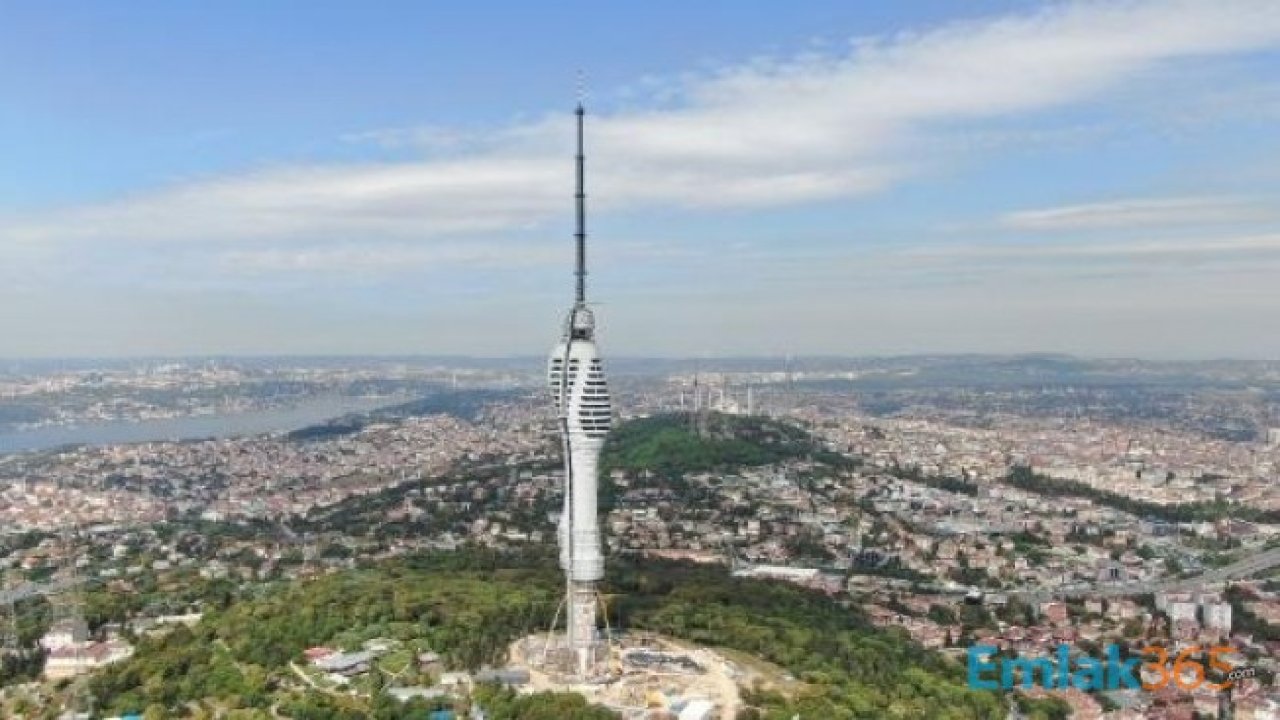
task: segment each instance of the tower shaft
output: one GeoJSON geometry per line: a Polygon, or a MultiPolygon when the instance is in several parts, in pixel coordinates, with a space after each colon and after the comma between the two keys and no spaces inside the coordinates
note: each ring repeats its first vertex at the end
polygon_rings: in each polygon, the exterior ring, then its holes
{"type": "Polygon", "coordinates": [[[612,410],[602,362],[595,344],[595,317],[586,304],[586,229],[585,208],[584,109],[580,103],[576,110],[577,139],[575,205],[575,295],[560,343],[552,350],[548,368],[548,379],[558,416],[565,466],[564,503],[558,530],[561,565],[566,574],[566,631],[564,647],[568,653],[573,674],[583,680],[598,674],[601,644],[597,637],[596,582],[603,578],[603,560],[598,515],[598,460],[612,422],[612,410]]]}

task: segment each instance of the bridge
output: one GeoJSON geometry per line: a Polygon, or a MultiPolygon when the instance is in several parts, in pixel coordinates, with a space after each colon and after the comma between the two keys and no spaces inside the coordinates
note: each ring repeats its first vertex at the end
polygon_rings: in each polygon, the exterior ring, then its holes
{"type": "Polygon", "coordinates": [[[1094,597],[1115,597],[1153,593],[1187,591],[1200,589],[1204,586],[1248,577],[1280,565],[1280,547],[1264,551],[1222,567],[1212,569],[1192,578],[1092,585],[1080,584],[1012,591],[1007,593],[1010,597],[1017,597],[1035,603],[1054,598],[1060,599],[1094,597]]]}

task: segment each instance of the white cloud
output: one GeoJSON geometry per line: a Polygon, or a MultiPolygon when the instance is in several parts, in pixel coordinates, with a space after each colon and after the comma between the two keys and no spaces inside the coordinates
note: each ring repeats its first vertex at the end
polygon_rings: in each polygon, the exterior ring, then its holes
{"type": "Polygon", "coordinates": [[[1175,197],[1134,199],[1017,211],[1005,214],[998,222],[1003,227],[1016,230],[1052,231],[1103,229],[1119,229],[1155,226],[1175,226],[1250,223],[1276,219],[1277,215],[1268,205],[1251,199],[1223,197],[1175,197]]]}
{"type": "MultiPolygon", "coordinates": [[[[1254,50],[1280,43],[1280,4],[1266,0],[1053,3],[1037,12],[949,25],[925,32],[857,40],[846,53],[806,54],[795,59],[760,59],[707,76],[688,77],[654,91],[675,98],[660,110],[632,111],[593,119],[590,132],[592,202],[604,208],[636,206],[756,206],[800,203],[879,191],[920,170],[910,142],[936,125],[1005,117],[1087,100],[1173,60],[1254,50]]],[[[343,245],[365,237],[405,243],[527,226],[566,211],[570,178],[568,117],[560,116],[507,128],[480,141],[461,131],[376,131],[361,138],[385,143],[456,142],[466,136],[466,148],[446,158],[412,162],[274,169],[147,192],[98,205],[70,208],[0,225],[0,238],[46,244],[104,241],[131,243],[193,242],[206,246],[302,246],[343,245]]],[[[1013,224],[1088,222],[1088,218],[1141,218],[1159,208],[1096,207],[1010,217],[1013,224]]],[[[303,269],[325,264],[318,260],[287,261],[269,250],[260,264],[303,269]]]]}
{"type": "Polygon", "coordinates": [[[1067,263],[1105,264],[1132,268],[1157,264],[1194,267],[1212,263],[1269,261],[1273,266],[1280,262],[1280,232],[1242,235],[1210,236],[1176,239],[1139,239],[1081,242],[1071,241],[1048,243],[989,243],[909,248],[897,256],[914,263],[929,261],[953,270],[969,265],[996,265],[1007,268],[1013,263],[1038,266],[1061,272],[1067,263]]]}
{"type": "Polygon", "coordinates": [[[387,128],[344,134],[341,139],[346,142],[354,144],[370,144],[387,149],[415,149],[430,152],[458,151],[475,145],[482,139],[479,133],[455,128],[432,126],[423,126],[410,128],[387,128]]]}
{"type": "Polygon", "coordinates": [[[565,252],[555,252],[555,248],[539,247],[516,249],[490,243],[457,243],[429,245],[381,244],[345,245],[320,247],[252,249],[227,251],[219,257],[221,269],[230,274],[245,275],[279,272],[312,272],[350,274],[417,273],[435,268],[462,266],[479,268],[490,267],[549,265],[556,262],[563,263],[565,252]]]}
{"type": "Polygon", "coordinates": [[[542,218],[555,201],[563,205],[563,176],[542,159],[492,156],[419,165],[377,165],[288,169],[189,185],[112,203],[63,211],[51,219],[9,226],[7,234],[29,243],[106,239],[134,242],[192,241],[235,244],[265,239],[309,241],[349,238],[353,235],[392,237],[436,236],[477,232],[518,226],[542,218]]]}

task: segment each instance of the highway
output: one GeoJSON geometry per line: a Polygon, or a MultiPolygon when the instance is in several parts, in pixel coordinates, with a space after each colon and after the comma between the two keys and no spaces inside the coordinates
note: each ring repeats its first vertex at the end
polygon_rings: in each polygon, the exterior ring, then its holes
{"type": "Polygon", "coordinates": [[[1229,565],[1209,570],[1195,577],[1154,582],[1141,582],[1087,585],[1066,585],[1049,588],[1041,588],[1012,591],[1007,595],[1028,600],[1042,601],[1050,598],[1113,597],[1152,593],[1194,590],[1213,584],[1244,578],[1280,565],[1280,548],[1272,548],[1243,559],[1229,565]]]}

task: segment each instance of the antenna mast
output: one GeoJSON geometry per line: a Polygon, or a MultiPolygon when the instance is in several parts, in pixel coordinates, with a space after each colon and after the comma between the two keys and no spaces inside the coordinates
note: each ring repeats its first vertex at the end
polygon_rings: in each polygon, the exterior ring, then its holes
{"type": "Polygon", "coordinates": [[[584,107],[580,97],[576,111],[577,121],[576,187],[576,228],[575,232],[576,246],[576,305],[585,305],[586,265],[585,189],[584,178],[584,107]]]}

